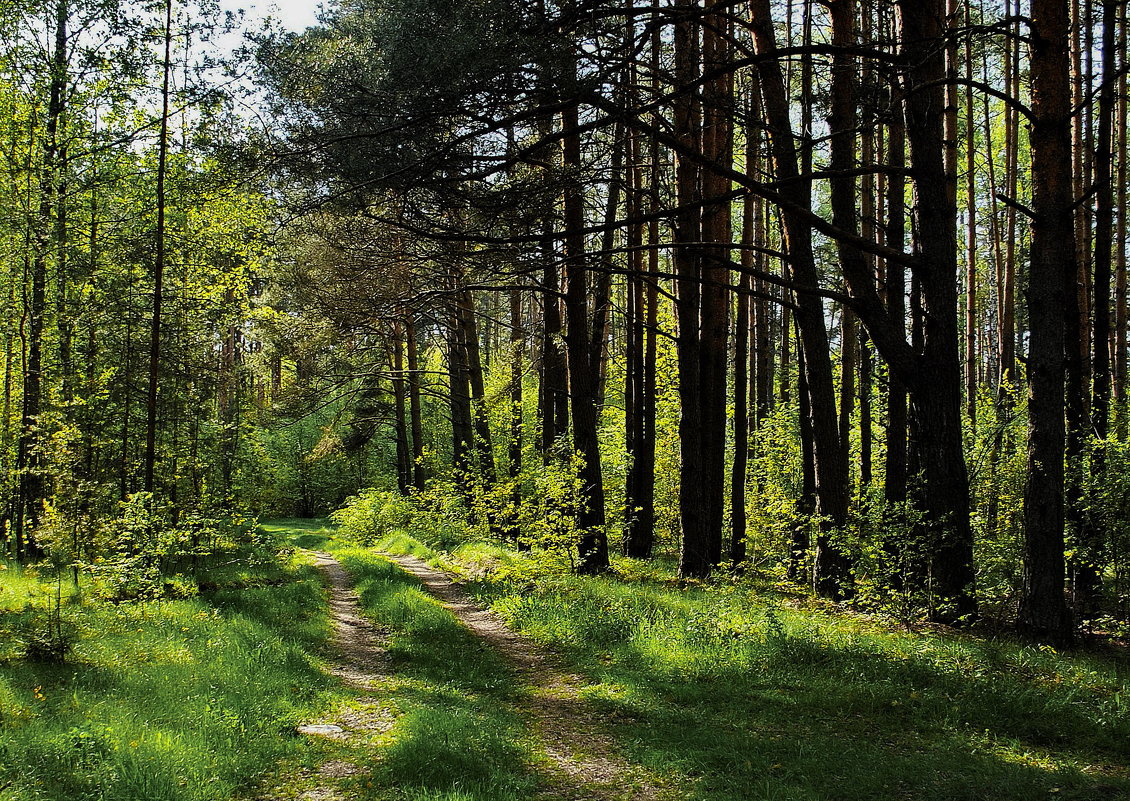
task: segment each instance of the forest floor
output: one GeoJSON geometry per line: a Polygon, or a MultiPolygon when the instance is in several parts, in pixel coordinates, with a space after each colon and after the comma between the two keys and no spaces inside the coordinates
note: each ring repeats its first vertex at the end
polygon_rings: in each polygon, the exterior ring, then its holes
{"type": "Polygon", "coordinates": [[[617,560],[609,576],[577,577],[540,554],[469,542],[447,551],[432,550],[403,531],[364,548],[316,520],[264,523],[264,534],[180,580],[187,594],[116,603],[99,600],[88,582],[71,588],[69,576],[0,562],[0,801],[745,801],[1130,800],[1130,665],[1124,652],[1088,650],[1060,653],[996,633],[904,628],[886,617],[839,608],[747,575],[697,583],[678,582],[669,560],[617,560]],[[62,662],[33,658],[18,645],[53,619],[53,608],[72,631],[73,649],[62,662]]]}
{"type": "MultiPolygon", "coordinates": [[[[1130,721],[1126,655],[1114,653],[1058,653],[1000,636],[927,629],[911,632],[882,617],[859,615],[737,582],[684,586],[673,581],[666,564],[625,561],[607,578],[582,578],[539,566],[537,557],[479,543],[440,553],[400,532],[367,549],[336,540],[329,529],[303,534],[291,527],[291,536],[299,546],[332,554],[335,613],[347,573],[363,616],[373,624],[375,651],[359,654],[371,667],[352,665],[372,678],[353,704],[318,720],[344,729],[337,739],[327,738],[320,767],[288,774],[282,792],[257,798],[311,801],[486,801],[614,799],[685,799],[689,801],[889,799],[1072,799],[1076,801],[1130,800],[1130,721]]],[[[352,658],[346,650],[335,670],[348,673],[352,658]]],[[[346,624],[358,614],[349,606],[346,624]]]]}
{"type": "MultiPolygon", "coordinates": [[[[299,727],[298,732],[326,741],[321,765],[279,771],[253,793],[256,801],[340,801],[364,798],[479,799],[534,798],[544,801],[652,801],[678,797],[656,777],[625,759],[602,725],[601,713],[580,696],[585,680],[565,669],[550,653],[508,628],[497,615],[479,606],[445,573],[410,555],[373,554],[337,547],[353,576],[332,553],[321,550],[311,552],[328,585],[336,655],[327,668],[357,697],[322,718],[299,727]],[[452,676],[438,683],[423,662],[441,657],[442,640],[482,653],[468,672],[486,671],[490,680],[452,676]],[[422,708],[408,696],[452,691],[451,684],[493,707],[489,715],[460,721],[467,709],[422,708]],[[466,761],[465,753],[444,767],[445,749],[476,751],[499,732],[490,724],[505,719],[500,742],[490,744],[493,759],[462,776],[456,769],[466,761]],[[423,608],[433,621],[421,627],[396,613],[404,603],[423,608]],[[417,772],[398,755],[401,750],[416,751],[417,772]],[[391,574],[382,559],[398,568],[402,575],[391,574]],[[424,657],[411,664],[413,651],[424,657]],[[421,737],[421,722],[429,734],[421,737]]],[[[315,533],[292,530],[297,542],[310,544],[315,533]]],[[[451,653],[451,667],[457,671],[466,661],[451,653]]]]}

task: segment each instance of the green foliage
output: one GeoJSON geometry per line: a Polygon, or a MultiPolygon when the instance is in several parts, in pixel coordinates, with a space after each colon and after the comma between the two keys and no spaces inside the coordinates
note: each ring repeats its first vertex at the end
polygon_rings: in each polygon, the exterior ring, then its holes
{"type": "Polygon", "coordinates": [[[1015,391],[998,400],[985,390],[978,399],[978,426],[970,450],[970,472],[978,595],[983,612],[1009,617],[1019,594],[1023,529],[1023,505],[1026,476],[1026,446],[1027,412],[1026,399],[1015,391]]]}
{"type": "Polygon", "coordinates": [[[1076,473],[1081,483],[1084,524],[1090,530],[1076,533],[1069,543],[1068,561],[1075,568],[1085,566],[1095,570],[1101,582],[1100,592],[1105,594],[1104,609],[1109,610],[1102,624],[1108,626],[1120,619],[1125,621],[1130,610],[1130,443],[1111,439],[1089,442],[1086,466],[1076,473]]]}
{"type": "Polygon", "coordinates": [[[857,507],[849,528],[841,538],[842,544],[853,559],[855,584],[855,604],[862,609],[883,611],[907,627],[925,616],[931,610],[933,601],[927,583],[921,580],[931,553],[928,528],[924,524],[925,515],[910,502],[892,503],[886,500],[880,487],[871,487],[857,507]]]}
{"type": "Polygon", "coordinates": [[[237,556],[249,561],[271,562],[275,557],[278,544],[272,535],[259,529],[256,520],[236,513],[223,516],[211,516],[201,513],[187,514],[175,519],[171,507],[148,493],[134,493],[122,502],[120,516],[112,519],[104,526],[99,554],[84,566],[94,579],[94,592],[101,598],[114,601],[151,600],[163,597],[185,598],[195,594],[196,579],[180,574],[185,570],[195,571],[201,560],[220,555],[237,556]]]}
{"type": "Polygon", "coordinates": [[[777,574],[783,572],[783,564],[788,555],[793,531],[797,526],[810,524],[798,518],[797,500],[801,490],[801,456],[799,445],[797,411],[793,406],[777,405],[753,434],[753,456],[750,460],[747,507],[747,524],[749,532],[751,562],[760,569],[777,574]]]}
{"type": "Polygon", "coordinates": [[[17,615],[10,625],[15,640],[22,648],[24,657],[35,662],[60,663],[71,653],[79,637],[78,626],[70,618],[65,618],[58,597],[52,607],[46,610],[29,608],[17,615]]]}
{"type": "Polygon", "coordinates": [[[345,505],[331,514],[330,519],[338,528],[340,535],[355,543],[370,544],[391,535],[395,531],[408,528],[418,512],[412,500],[395,491],[370,488],[348,499],[345,505]]]}
{"type": "Polygon", "coordinates": [[[577,544],[580,536],[575,517],[581,494],[579,454],[570,453],[543,463],[531,449],[519,475],[488,484],[476,472],[458,479],[453,476],[436,476],[423,491],[413,491],[407,497],[394,490],[368,489],[349,499],[346,505],[330,515],[343,537],[362,544],[373,544],[405,532],[433,548],[450,551],[463,543],[489,538],[517,542],[537,555],[538,559],[560,571],[575,568],[577,544]]]}

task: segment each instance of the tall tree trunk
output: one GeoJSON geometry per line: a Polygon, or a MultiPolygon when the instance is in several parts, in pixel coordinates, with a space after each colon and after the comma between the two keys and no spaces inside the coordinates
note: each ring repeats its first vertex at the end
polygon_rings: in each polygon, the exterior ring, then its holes
{"type": "Polygon", "coordinates": [[[161,116],[159,130],[156,197],[157,219],[153,282],[153,295],[150,320],[150,340],[147,397],[146,406],[146,438],[144,464],[144,488],[147,493],[155,490],[155,472],[158,423],[158,388],[162,347],[161,340],[162,311],[166,260],[166,187],[168,152],[168,122],[169,118],[173,0],[165,0],[164,48],[161,116]]]}
{"type": "MultiPolygon", "coordinates": [[[[578,572],[592,574],[606,570],[609,563],[605,524],[605,505],[596,403],[597,377],[589,331],[588,270],[584,236],[584,205],[583,190],[577,177],[567,179],[564,194],[564,233],[567,331],[565,336],[569,373],[569,396],[573,425],[573,445],[583,461],[580,470],[581,494],[576,523],[580,531],[578,572]]],[[[571,102],[562,113],[563,132],[562,141],[565,168],[575,170],[581,167],[581,146],[577,102],[571,102]]]]}
{"type": "MultiPolygon", "coordinates": [[[[941,43],[945,40],[944,6],[941,0],[901,0],[902,45],[910,66],[907,73],[906,128],[917,196],[918,246],[914,264],[925,304],[921,369],[902,378],[910,390],[926,488],[921,501],[935,535],[930,561],[933,600],[931,618],[948,623],[967,619],[976,614],[969,487],[962,442],[961,399],[962,378],[957,334],[956,239],[956,210],[945,168],[944,141],[945,57],[941,43]]],[[[872,337],[882,350],[876,331],[871,330],[872,337]]]]}
{"type": "MultiPolygon", "coordinates": [[[[887,502],[894,504],[904,502],[907,497],[908,475],[908,416],[906,388],[900,376],[894,371],[890,371],[886,398],[887,418],[884,495],[887,502]]],[[[900,97],[892,90],[891,95],[892,119],[889,130],[887,159],[893,170],[888,179],[886,200],[887,220],[884,232],[886,245],[901,251],[905,246],[905,182],[899,170],[905,163],[905,134],[900,97]]],[[[885,281],[884,301],[893,325],[903,337],[906,331],[906,285],[905,268],[901,261],[887,260],[884,265],[885,281]]]]}
{"type": "MultiPolygon", "coordinates": [[[[734,327],[733,459],[731,477],[731,538],[728,558],[736,565],[745,561],[747,555],[746,536],[746,504],[747,470],[749,451],[749,421],[750,355],[749,338],[751,327],[750,294],[752,290],[752,276],[750,271],[754,264],[753,246],[757,226],[756,211],[757,199],[748,194],[743,202],[741,262],[743,269],[739,279],[734,327]]],[[[750,136],[746,151],[747,171],[755,158],[754,139],[750,136]]]]}
{"type": "Polygon", "coordinates": [[[1029,419],[1028,474],[1025,499],[1024,579],[1017,626],[1028,635],[1058,643],[1072,640],[1072,621],[1064,596],[1064,367],[1066,351],[1077,343],[1066,342],[1065,295],[1073,294],[1076,276],[1071,147],[1071,99],[1067,55],[1062,45],[1069,31],[1067,0],[1033,0],[1031,14],[1030,65],[1033,103],[1030,137],[1033,171],[1032,204],[1032,252],[1028,296],[1030,335],[1028,363],[1029,383],[1029,419]]]}
{"type": "Polygon", "coordinates": [[[393,342],[393,384],[398,481],[398,489],[402,494],[406,494],[413,481],[412,472],[412,460],[409,440],[405,402],[406,398],[404,364],[404,344],[400,321],[394,322],[393,342]]]}
{"type": "Polygon", "coordinates": [[[708,6],[703,28],[703,70],[714,77],[704,87],[703,114],[703,153],[709,164],[703,171],[702,182],[704,201],[701,228],[705,246],[701,263],[702,285],[700,319],[700,371],[699,400],[703,418],[702,441],[704,469],[701,479],[705,485],[707,508],[706,526],[710,560],[714,565],[721,561],[723,553],[722,530],[724,525],[728,373],[728,346],[730,305],[731,203],[729,196],[732,185],[727,175],[733,168],[733,74],[729,66],[731,57],[729,43],[731,27],[723,0],[712,0],[708,6]]]}
{"type": "Polygon", "coordinates": [[[405,320],[407,361],[408,365],[408,391],[411,426],[413,473],[413,484],[418,491],[424,489],[427,478],[427,472],[424,463],[424,442],[421,397],[419,357],[416,324],[413,311],[408,310],[405,320]]]}
{"type": "Polygon", "coordinates": [[[45,491],[39,426],[42,409],[44,376],[43,355],[46,303],[47,268],[51,221],[58,211],[55,203],[57,198],[61,129],[67,94],[67,53],[69,0],[56,0],[54,36],[48,111],[44,136],[42,173],[40,178],[38,219],[34,223],[34,249],[31,266],[31,297],[25,313],[27,318],[27,357],[24,379],[22,418],[17,448],[18,500],[15,518],[15,550],[17,558],[36,558],[42,553],[32,535],[39,521],[45,491]]]}
{"type": "Polygon", "coordinates": [[[485,384],[477,322],[477,311],[471,290],[464,288],[459,293],[459,319],[463,329],[462,340],[466,362],[466,367],[472,405],[472,420],[474,432],[474,446],[477,456],[479,473],[488,488],[497,482],[497,474],[485,392],[485,384]]]}
{"type": "Polygon", "coordinates": [[[676,0],[675,9],[677,16],[674,35],[674,77],[677,86],[685,88],[677,94],[673,106],[674,131],[684,151],[677,158],[675,169],[676,198],[674,263],[677,276],[675,305],[678,328],[676,344],[679,374],[680,413],[679,428],[680,456],[679,511],[681,538],[679,572],[681,577],[706,577],[713,566],[708,515],[708,495],[704,480],[705,465],[703,443],[704,411],[699,404],[702,381],[700,314],[702,304],[702,265],[701,168],[694,155],[703,153],[701,106],[697,92],[691,89],[699,82],[701,54],[701,8],[696,0],[676,0]]]}
{"type": "MultiPolygon", "coordinates": [[[[1095,221],[1094,240],[1094,306],[1091,413],[1091,432],[1100,440],[1105,440],[1109,431],[1111,385],[1110,319],[1114,216],[1113,201],[1112,148],[1115,108],[1117,32],[1116,25],[1120,2],[1116,0],[1102,0],[1102,81],[1099,92],[1097,141],[1094,156],[1095,221]]],[[[1076,613],[1081,617],[1093,617],[1102,578],[1098,566],[1102,537],[1093,514],[1085,512],[1081,515],[1076,557],[1071,567],[1076,613]]],[[[1103,476],[1106,470],[1104,450],[1095,449],[1089,468],[1093,476],[1103,476]]]]}
{"type": "Polygon", "coordinates": [[[448,331],[448,361],[449,399],[452,428],[452,462],[457,474],[465,480],[473,470],[472,452],[474,439],[466,345],[465,341],[466,329],[462,322],[461,300],[458,296],[462,290],[456,290],[451,300],[451,310],[448,331]]]}
{"type": "MultiPolygon", "coordinates": [[[[972,36],[966,35],[964,52],[965,64],[965,77],[970,82],[965,91],[965,198],[966,222],[965,284],[965,379],[966,411],[971,427],[975,430],[977,425],[978,359],[978,336],[977,313],[978,308],[977,249],[977,211],[975,161],[975,141],[973,69],[972,36]]],[[[965,25],[971,27],[971,5],[965,2],[965,25]]]]}
{"type": "MultiPolygon", "coordinates": [[[[509,294],[510,316],[510,367],[508,476],[513,483],[511,501],[515,510],[520,507],[522,499],[521,479],[524,443],[524,373],[523,354],[525,342],[525,327],[523,321],[523,297],[521,289],[512,289],[509,294]]],[[[507,525],[507,533],[510,538],[518,540],[520,532],[515,520],[511,519],[507,525]]]]}
{"type": "MultiPolygon", "coordinates": [[[[1127,100],[1128,84],[1126,72],[1122,70],[1118,76],[1117,107],[1117,143],[1116,152],[1120,154],[1117,163],[1117,224],[1115,268],[1115,307],[1113,373],[1113,393],[1117,403],[1115,422],[1116,426],[1115,436],[1120,441],[1125,441],[1127,424],[1127,325],[1128,321],[1126,244],[1128,235],[1127,218],[1130,213],[1127,183],[1127,100]]],[[[1127,50],[1127,25],[1126,12],[1127,6],[1124,2],[1121,6],[1118,28],[1119,34],[1119,48],[1125,54],[1127,50]]]]}
{"type": "MultiPolygon", "coordinates": [[[[801,171],[794,142],[788,97],[780,63],[775,58],[767,57],[759,62],[758,68],[776,175],[790,208],[782,212],[792,279],[798,290],[795,316],[802,344],[812,424],[815,461],[816,509],[825,535],[846,523],[848,503],[848,466],[843,457],[836,417],[836,401],[827,331],[825,327],[823,302],[818,294],[819,282],[812,242],[812,232],[807,219],[796,211],[811,209],[811,179],[801,171]]],[[[758,53],[771,56],[777,49],[769,0],[754,0],[751,4],[751,26],[758,53]]],[[[814,579],[818,592],[829,597],[842,597],[848,589],[849,576],[843,562],[832,558],[819,567],[814,579]]]]}

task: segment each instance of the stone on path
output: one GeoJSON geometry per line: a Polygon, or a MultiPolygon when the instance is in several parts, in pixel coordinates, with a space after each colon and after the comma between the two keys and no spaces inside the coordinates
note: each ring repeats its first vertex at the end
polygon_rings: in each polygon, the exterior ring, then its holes
{"type": "Polygon", "coordinates": [[[345,732],[341,726],[335,724],[319,723],[317,724],[311,724],[301,725],[297,727],[296,731],[300,734],[312,736],[320,736],[334,738],[344,737],[345,732]]]}

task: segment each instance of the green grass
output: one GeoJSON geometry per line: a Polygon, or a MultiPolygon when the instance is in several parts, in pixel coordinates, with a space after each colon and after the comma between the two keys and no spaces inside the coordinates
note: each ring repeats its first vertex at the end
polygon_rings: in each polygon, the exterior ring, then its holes
{"type": "MultiPolygon", "coordinates": [[[[610,737],[674,796],[697,801],[867,799],[1130,799],[1130,726],[1125,657],[1081,652],[1062,654],[1009,640],[940,631],[904,632],[887,623],[728,583],[679,589],[665,569],[624,563],[621,577],[581,578],[539,568],[528,555],[475,544],[444,555],[400,534],[379,545],[460,568],[478,597],[589,679],[582,693],[602,714],[610,737]]],[[[301,558],[279,562],[230,561],[209,571],[201,598],[115,605],[94,603],[64,588],[63,617],[78,628],[77,647],[63,665],[29,661],[0,638],[0,801],[189,801],[259,796],[261,787],[287,798],[326,783],[357,801],[520,801],[541,791],[547,757],[517,711],[528,691],[498,654],[471,634],[400,569],[372,551],[341,543],[323,521],[274,521],[263,528],[300,547],[332,551],[352,575],[366,612],[387,633],[392,672],[371,690],[345,687],[322,671],[330,629],[320,576],[301,558]],[[294,737],[294,725],[376,708],[389,727],[343,743],[294,737]],[[317,777],[316,768],[328,759],[352,762],[357,773],[333,779],[317,777]]],[[[11,629],[18,618],[40,622],[53,603],[55,583],[10,565],[0,572],[0,630],[11,629]]]]}
{"type": "Polygon", "coordinates": [[[447,558],[468,565],[467,575],[483,576],[482,564],[494,564],[497,572],[474,583],[476,594],[524,633],[559,651],[593,682],[585,694],[605,712],[612,732],[635,760],[656,772],[672,772],[691,798],[709,801],[728,799],[1096,799],[1130,798],[1130,699],[1125,658],[1083,653],[1061,654],[1011,641],[942,632],[906,633],[882,621],[766,597],[734,584],[678,590],[666,576],[632,580],[543,575],[532,580],[519,568],[523,555],[500,553],[496,547],[468,546],[447,558]]]}
{"type": "Polygon", "coordinates": [[[363,549],[340,547],[334,553],[353,576],[364,610],[376,623],[390,631],[388,646],[393,672],[379,693],[382,702],[397,711],[396,723],[386,738],[366,754],[352,756],[373,765],[371,774],[347,788],[349,798],[463,801],[516,801],[529,798],[538,784],[531,765],[538,757],[526,729],[510,705],[515,689],[515,677],[500,656],[468,631],[419,587],[417,582],[387,560],[363,549]]]}
{"type": "MultiPolygon", "coordinates": [[[[19,658],[9,635],[0,670],[0,800],[55,799],[62,801],[189,801],[228,798],[284,758],[300,761],[316,759],[318,746],[293,735],[294,726],[333,704],[337,688],[320,669],[319,655],[330,631],[318,575],[312,566],[295,561],[254,567],[231,565],[206,575],[211,591],[193,599],[110,604],[64,600],[63,616],[78,632],[74,649],[60,665],[19,658]]],[[[0,574],[0,629],[22,615],[41,624],[54,592],[54,583],[10,566],[0,574]]]]}

